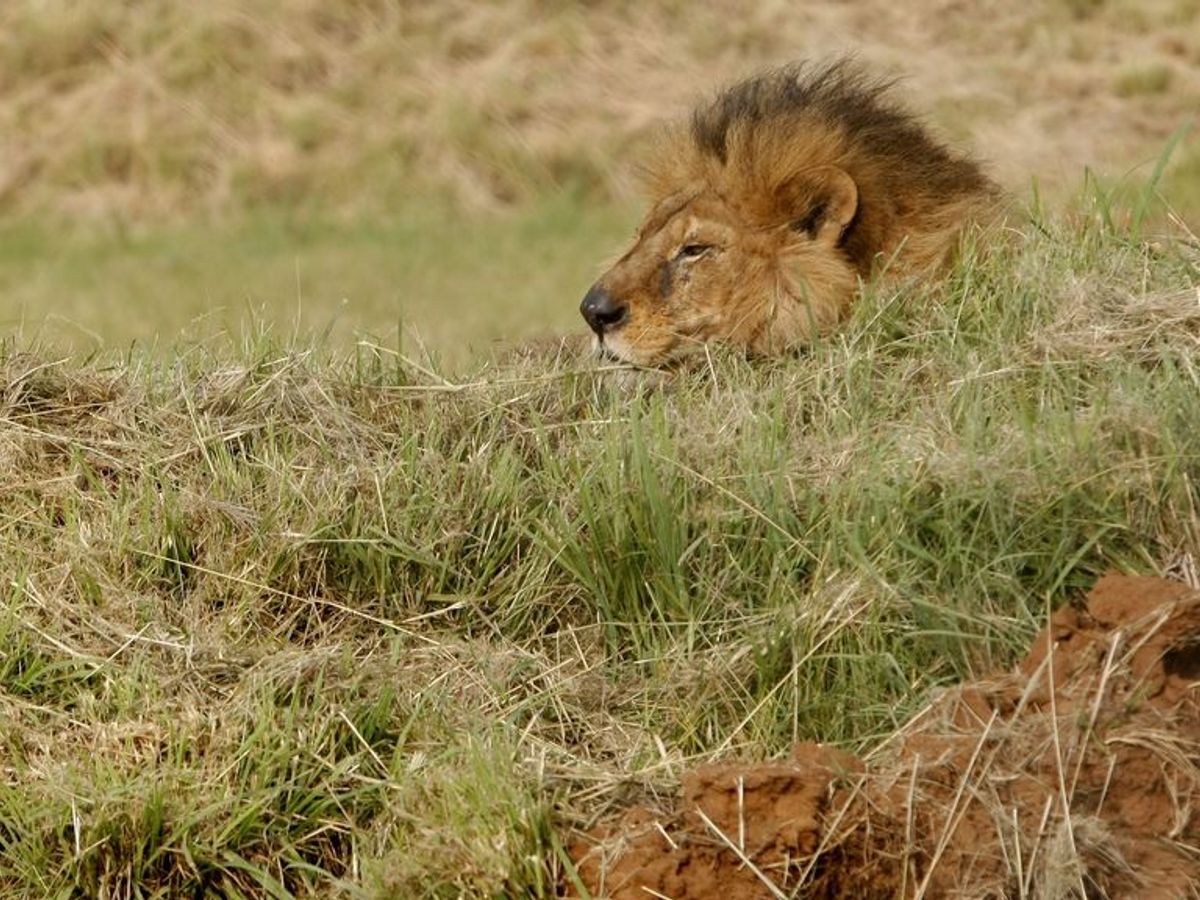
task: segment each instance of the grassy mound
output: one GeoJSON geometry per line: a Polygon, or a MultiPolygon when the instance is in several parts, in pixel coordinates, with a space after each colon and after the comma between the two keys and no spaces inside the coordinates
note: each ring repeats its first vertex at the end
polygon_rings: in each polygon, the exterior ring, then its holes
{"type": "Polygon", "coordinates": [[[362,345],[353,355],[256,339],[238,347],[182,346],[177,353],[72,359],[9,345],[0,359],[0,714],[0,890],[9,895],[475,896],[552,894],[563,858],[556,829],[587,826],[610,805],[673,793],[685,765],[730,754],[765,759],[806,738],[869,749],[943,685],[1015,660],[1052,608],[1107,570],[1195,573],[1200,436],[1197,430],[1200,247],[1191,239],[1145,241],[1098,199],[1096,215],[1034,225],[987,258],[969,253],[944,287],[869,293],[844,330],[796,357],[763,364],[718,354],[662,383],[605,370],[565,349],[533,350],[457,382],[384,348],[362,345]]]}

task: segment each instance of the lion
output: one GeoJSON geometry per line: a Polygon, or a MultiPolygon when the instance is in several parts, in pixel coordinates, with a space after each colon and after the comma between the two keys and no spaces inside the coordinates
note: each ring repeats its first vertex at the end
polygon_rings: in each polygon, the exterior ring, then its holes
{"type": "Polygon", "coordinates": [[[713,341],[734,344],[753,354],[777,354],[805,343],[843,319],[864,282],[884,269],[888,277],[931,277],[951,263],[964,228],[997,219],[1002,192],[976,161],[941,144],[889,95],[890,83],[872,79],[845,59],[814,67],[799,62],[737,83],[694,112],[689,124],[668,128],[644,169],[652,202],[630,249],[587,291],[580,308],[602,356],[639,366],[661,367],[713,341]]]}

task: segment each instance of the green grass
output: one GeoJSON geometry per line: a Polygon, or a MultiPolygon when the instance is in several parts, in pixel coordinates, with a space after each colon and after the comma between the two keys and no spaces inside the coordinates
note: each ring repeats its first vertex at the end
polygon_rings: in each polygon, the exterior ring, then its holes
{"type": "MultiPolygon", "coordinates": [[[[1075,218],[1039,221],[987,258],[969,253],[944,287],[870,292],[843,330],[790,359],[752,362],[724,352],[658,386],[575,359],[532,354],[460,380],[380,346],[293,342],[276,332],[74,358],[12,341],[0,353],[0,722],[0,892],[8,896],[423,897],[552,895],[569,830],[632,798],[670,794],[684,765],[719,756],[770,757],[803,737],[869,749],[941,686],[1012,662],[1051,608],[1075,596],[1105,569],[1159,573],[1200,553],[1196,485],[1200,479],[1198,247],[1130,233],[1125,216],[1098,190],[1075,218]]],[[[395,231],[339,235],[376,262],[387,258],[395,231]]],[[[291,240],[260,236],[281,271],[291,240]]],[[[577,239],[544,222],[548,248],[577,239]]],[[[251,272],[249,249],[225,268],[251,272]]]]}
{"type": "Polygon", "coordinates": [[[236,336],[260,326],[275,329],[280,336],[322,334],[343,347],[357,337],[394,343],[399,332],[415,357],[430,352],[452,368],[485,354],[498,342],[509,346],[527,339],[584,330],[577,304],[604,259],[629,238],[633,221],[630,211],[560,192],[512,213],[465,216],[439,200],[412,201],[390,217],[344,219],[327,213],[277,212],[235,217],[228,222],[193,222],[127,231],[57,227],[34,220],[0,225],[0,330],[81,350],[138,342],[169,347],[181,335],[208,336],[224,330],[236,336]]]}
{"type": "Polygon", "coordinates": [[[1167,176],[1164,192],[1180,219],[1186,223],[1192,232],[1200,232],[1200,143],[1193,140],[1190,145],[1183,148],[1177,163],[1167,176]]]}

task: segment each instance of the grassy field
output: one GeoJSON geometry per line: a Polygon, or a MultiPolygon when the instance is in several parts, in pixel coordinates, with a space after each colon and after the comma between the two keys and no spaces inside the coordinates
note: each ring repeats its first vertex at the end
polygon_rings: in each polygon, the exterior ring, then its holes
{"type": "Polygon", "coordinates": [[[0,516],[0,896],[21,897],[551,897],[564,876],[563,841],[615,808],[671,795],[685,766],[717,757],[773,758],[807,737],[866,753],[940,687],[1011,662],[1054,608],[1111,568],[1195,577],[1199,547],[1200,146],[1182,130],[1200,107],[1200,9],[1194,0],[1056,0],[989,10],[925,0],[922,29],[892,2],[691,5],[521,0],[511,3],[281,0],[184,5],[156,0],[16,0],[0,5],[0,516]],[[988,254],[968,253],[945,284],[870,289],[844,329],[803,353],[769,363],[720,352],[665,380],[605,369],[576,351],[527,341],[579,332],[578,298],[631,231],[638,212],[631,174],[639,144],[657,124],[724,80],[766,63],[848,49],[884,72],[912,71],[904,90],[947,136],[980,149],[1018,200],[1010,241],[988,254]],[[1145,186],[1177,133],[1162,179],[1145,186]]]}
{"type": "Polygon", "coordinates": [[[180,336],[194,340],[225,333],[235,340],[245,332],[272,331],[278,340],[317,337],[344,349],[358,340],[396,344],[399,335],[413,358],[433,357],[445,367],[462,368],[528,339],[583,331],[577,305],[603,261],[632,231],[631,211],[612,204],[585,204],[570,192],[558,192],[515,210],[466,217],[436,198],[385,217],[344,219],[325,212],[305,215],[278,209],[236,216],[229,223],[185,222],[129,232],[56,227],[42,220],[18,220],[0,226],[0,328],[26,342],[44,341],[76,353],[136,343],[168,353],[180,336]]]}
{"type": "Polygon", "coordinates": [[[1194,239],[1141,236],[1132,218],[1093,197],[1087,216],[1036,222],[990,258],[967,257],[945,287],[870,294],[843,332],[797,357],[763,365],[722,354],[662,385],[640,387],[570,355],[530,354],[460,383],[381,347],[346,351],[266,337],[73,360],[9,344],[3,349],[0,642],[0,887],[7,896],[550,896],[562,873],[561,836],[623,802],[670,793],[683,766],[717,756],[768,757],[807,737],[867,750],[939,686],[1011,661],[1048,613],[1106,570],[1193,572],[1200,541],[1196,488],[1200,249],[1194,239]]]}

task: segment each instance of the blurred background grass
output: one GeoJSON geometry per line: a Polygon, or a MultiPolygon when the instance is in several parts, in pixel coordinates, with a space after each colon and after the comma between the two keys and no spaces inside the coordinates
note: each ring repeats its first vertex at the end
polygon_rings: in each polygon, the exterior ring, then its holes
{"type": "Polygon", "coordinates": [[[270,331],[282,336],[320,333],[340,347],[357,338],[405,347],[410,354],[456,368],[521,340],[578,331],[577,303],[573,300],[603,255],[628,231],[626,217],[611,204],[578,204],[571,194],[553,195],[509,213],[464,217],[447,206],[414,204],[374,217],[305,216],[278,209],[253,210],[216,225],[204,220],[173,223],[124,236],[80,228],[56,229],[43,222],[16,222],[0,227],[0,293],[4,298],[1,329],[55,345],[61,343],[80,350],[132,341],[170,345],[175,337],[202,340],[218,332],[270,331]]]}
{"type": "MultiPolygon", "coordinates": [[[[631,229],[638,213],[634,168],[639,146],[662,119],[677,116],[724,81],[785,60],[851,51],[883,73],[904,75],[898,90],[948,138],[979,153],[1019,196],[1034,182],[1051,199],[1075,191],[1086,165],[1113,179],[1146,173],[1171,136],[1200,110],[1200,0],[1039,0],[1028,4],[919,0],[900,8],[883,0],[797,4],[740,0],[702,7],[673,0],[572,2],[549,0],[413,2],[406,0],[217,0],[199,5],[157,0],[8,0],[0,15],[0,328],[77,349],[243,330],[248,323],[287,332],[329,331],[336,342],[362,336],[404,341],[456,365],[501,344],[577,330],[576,300],[631,229]]],[[[1181,219],[1194,222],[1200,206],[1200,142],[1191,136],[1176,151],[1163,191],[1181,219]]]]}

